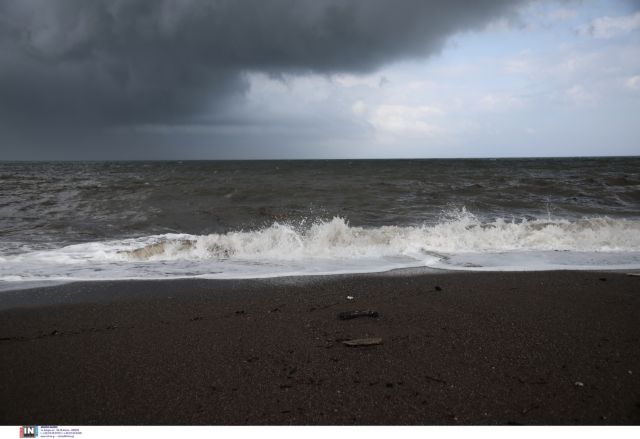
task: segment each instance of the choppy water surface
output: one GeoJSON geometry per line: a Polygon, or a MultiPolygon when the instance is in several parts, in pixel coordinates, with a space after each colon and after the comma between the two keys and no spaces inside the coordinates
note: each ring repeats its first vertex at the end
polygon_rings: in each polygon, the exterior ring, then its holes
{"type": "Polygon", "coordinates": [[[0,163],[0,279],[9,282],[25,280],[202,277],[236,278],[300,274],[375,271],[412,266],[465,269],[640,268],[640,158],[574,158],[568,159],[293,161],[0,163]]]}

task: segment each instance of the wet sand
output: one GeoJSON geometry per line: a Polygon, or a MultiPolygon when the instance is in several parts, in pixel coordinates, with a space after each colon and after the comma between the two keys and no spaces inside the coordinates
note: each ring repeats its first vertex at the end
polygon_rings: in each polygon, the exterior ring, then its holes
{"type": "Polygon", "coordinates": [[[0,424],[392,424],[640,424],[640,278],[619,273],[569,272],[528,273],[379,274],[267,280],[217,281],[195,280],[74,283],[52,287],[0,293],[0,424]],[[381,338],[381,344],[350,348],[344,340],[381,338]],[[373,311],[352,319],[339,319],[340,312],[373,311]]]}

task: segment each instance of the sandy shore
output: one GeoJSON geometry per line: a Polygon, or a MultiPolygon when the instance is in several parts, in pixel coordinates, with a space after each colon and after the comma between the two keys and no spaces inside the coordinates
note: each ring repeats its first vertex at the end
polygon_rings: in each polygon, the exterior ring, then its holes
{"type": "Polygon", "coordinates": [[[0,424],[636,424],[640,423],[640,278],[613,273],[544,272],[540,273],[470,273],[342,276],[293,279],[230,281],[191,280],[79,283],[0,294],[0,424]],[[364,347],[347,347],[343,340],[380,337],[382,344],[364,347]],[[340,312],[377,311],[378,316],[340,320],[340,312]]]}

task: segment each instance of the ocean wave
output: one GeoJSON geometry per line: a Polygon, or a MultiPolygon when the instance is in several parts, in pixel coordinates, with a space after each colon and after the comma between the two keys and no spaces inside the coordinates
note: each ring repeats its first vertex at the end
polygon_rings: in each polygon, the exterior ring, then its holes
{"type": "Polygon", "coordinates": [[[483,268],[510,269],[615,267],[634,268],[640,262],[640,220],[601,217],[585,218],[573,221],[549,218],[532,219],[502,218],[484,221],[466,210],[447,212],[437,224],[417,226],[387,226],[372,228],[352,226],[344,218],[336,217],[328,221],[311,221],[295,224],[276,223],[258,230],[205,235],[165,234],[129,239],[78,244],[55,249],[0,256],[0,279],[8,280],[58,278],[65,279],[199,277],[231,278],[377,271],[406,267],[427,266],[440,268],[473,269],[483,268]]]}
{"type": "Polygon", "coordinates": [[[421,253],[433,254],[498,252],[513,251],[548,251],[609,252],[640,251],[640,221],[605,218],[589,218],[576,221],[543,219],[521,220],[500,218],[489,222],[483,222],[465,209],[455,214],[448,214],[449,219],[434,225],[413,227],[387,226],[375,228],[352,227],[343,218],[335,217],[329,221],[320,221],[308,226],[275,223],[269,227],[255,231],[202,235],[169,234],[153,236],[127,242],[129,248],[116,250],[118,256],[125,260],[223,259],[231,258],[293,260],[301,258],[352,258],[378,256],[414,256],[421,253]]]}

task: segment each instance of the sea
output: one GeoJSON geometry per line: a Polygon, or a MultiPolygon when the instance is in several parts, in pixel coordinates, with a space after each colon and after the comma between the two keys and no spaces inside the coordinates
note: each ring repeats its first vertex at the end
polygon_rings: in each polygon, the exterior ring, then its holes
{"type": "Polygon", "coordinates": [[[436,270],[505,271],[574,269],[581,270],[640,270],[640,157],[596,158],[359,160],[80,162],[0,162],[0,289],[11,289],[25,282],[51,282],[89,280],[202,278],[233,279],[374,272],[417,267],[436,270]]]}

